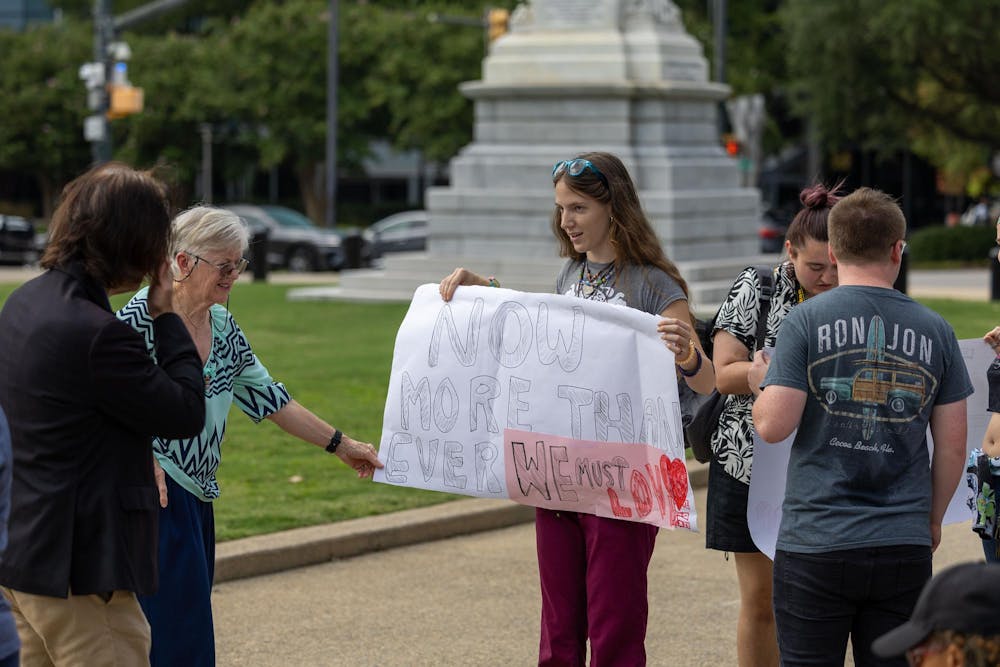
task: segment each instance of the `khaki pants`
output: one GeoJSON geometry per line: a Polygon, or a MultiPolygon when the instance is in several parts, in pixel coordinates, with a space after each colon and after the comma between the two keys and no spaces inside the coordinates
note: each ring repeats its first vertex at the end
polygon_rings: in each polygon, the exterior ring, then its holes
{"type": "Polygon", "coordinates": [[[114,591],[107,601],[100,595],[71,595],[66,599],[25,593],[0,586],[1,591],[10,603],[21,641],[21,667],[119,667],[148,666],[151,641],[150,628],[134,593],[126,591],[114,591]]]}

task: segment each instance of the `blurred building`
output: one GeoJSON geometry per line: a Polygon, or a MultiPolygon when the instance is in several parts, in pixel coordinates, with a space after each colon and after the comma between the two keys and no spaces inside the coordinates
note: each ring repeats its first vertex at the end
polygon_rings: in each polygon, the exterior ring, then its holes
{"type": "Polygon", "coordinates": [[[32,23],[49,22],[55,20],[58,14],[43,0],[0,0],[0,29],[11,29],[15,31],[22,31],[32,23]]]}

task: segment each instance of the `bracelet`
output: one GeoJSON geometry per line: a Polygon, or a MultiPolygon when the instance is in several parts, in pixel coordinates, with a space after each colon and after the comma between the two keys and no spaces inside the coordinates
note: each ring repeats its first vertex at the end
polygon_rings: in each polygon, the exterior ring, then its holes
{"type": "Polygon", "coordinates": [[[494,276],[490,276],[487,278],[488,286],[496,288],[500,288],[500,283],[494,276]]]}
{"type": "Polygon", "coordinates": [[[695,354],[696,350],[693,340],[689,339],[689,347],[687,355],[682,359],[675,359],[675,362],[678,366],[689,363],[695,354]]]}
{"type": "Polygon", "coordinates": [[[337,448],[341,443],[343,433],[338,429],[336,429],[329,442],[325,449],[329,453],[334,454],[337,448]]]}
{"type": "MultiPolygon", "coordinates": [[[[700,352],[692,344],[692,350],[693,350],[697,360],[695,366],[692,370],[688,371],[678,364],[676,366],[681,375],[688,378],[693,377],[698,374],[702,366],[703,358],[700,352]]],[[[685,359],[686,362],[689,359],[685,359]]]]}

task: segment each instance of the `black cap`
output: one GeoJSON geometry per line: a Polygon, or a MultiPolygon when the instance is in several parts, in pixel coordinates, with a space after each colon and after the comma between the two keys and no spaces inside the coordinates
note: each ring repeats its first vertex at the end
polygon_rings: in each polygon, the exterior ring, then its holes
{"type": "Polygon", "coordinates": [[[872,645],[872,653],[883,658],[899,656],[921,643],[933,632],[949,630],[968,635],[999,635],[1000,629],[1000,564],[978,563],[961,564],[945,569],[933,577],[923,588],[909,621],[876,639],[872,645]]]}

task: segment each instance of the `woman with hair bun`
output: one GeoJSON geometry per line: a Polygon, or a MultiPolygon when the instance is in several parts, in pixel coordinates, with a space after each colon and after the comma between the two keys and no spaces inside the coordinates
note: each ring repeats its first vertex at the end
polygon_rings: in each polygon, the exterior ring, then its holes
{"type": "MultiPolygon", "coordinates": [[[[737,277],[715,320],[713,338],[717,390],[728,397],[711,442],[713,454],[710,464],[706,519],[706,548],[734,554],[740,593],[740,608],[737,631],[738,665],[779,665],[779,658],[772,604],[772,562],[754,543],[747,524],[747,505],[753,453],[753,428],[751,411],[754,395],[760,391],[748,381],[754,351],[758,346],[756,339],[760,310],[761,281],[754,267],[748,267],[737,277]]],[[[788,228],[785,244],[788,259],[777,266],[772,273],[772,294],[765,330],[763,346],[773,346],[781,324],[794,305],[837,286],[837,272],[828,252],[827,218],[830,210],[839,199],[840,182],[831,189],[818,183],[801,190],[801,208],[788,228]]]]}

